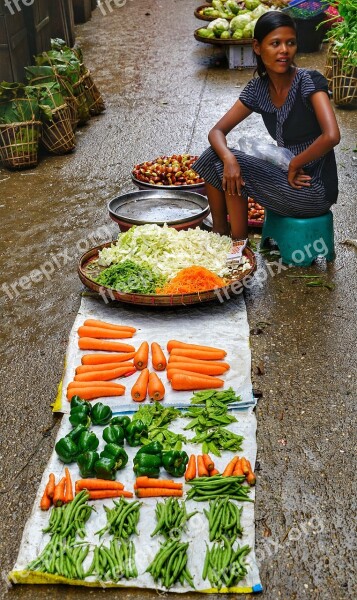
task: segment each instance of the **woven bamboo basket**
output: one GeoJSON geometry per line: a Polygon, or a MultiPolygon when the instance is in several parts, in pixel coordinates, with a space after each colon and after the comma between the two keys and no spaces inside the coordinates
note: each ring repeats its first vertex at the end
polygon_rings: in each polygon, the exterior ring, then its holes
{"type": "Polygon", "coordinates": [[[9,124],[0,124],[0,156],[4,166],[10,169],[24,169],[33,167],[38,164],[38,149],[42,123],[39,121],[28,121],[9,124]]]}
{"type": "Polygon", "coordinates": [[[331,93],[332,91],[332,74],[333,54],[333,50],[331,45],[329,45],[327,50],[325,67],[324,71],[324,75],[328,83],[328,88],[331,93]]]}
{"type": "Polygon", "coordinates": [[[65,104],[64,104],[53,111],[53,121],[43,122],[43,129],[41,141],[47,151],[53,154],[60,155],[65,154],[73,150],[75,146],[75,138],[71,123],[71,115],[69,107],[65,104]]]}
{"type": "Polygon", "coordinates": [[[83,125],[90,119],[90,115],[87,102],[86,91],[84,84],[84,77],[81,77],[79,81],[73,85],[73,91],[77,101],[78,105],[78,125],[83,125]]]}
{"type": "Polygon", "coordinates": [[[88,107],[91,115],[97,115],[105,110],[105,104],[101,95],[93,79],[89,70],[87,70],[83,77],[83,84],[85,89],[85,93],[88,107]]]}
{"type": "Polygon", "coordinates": [[[357,68],[349,68],[344,60],[340,58],[334,53],[332,53],[332,88],[333,100],[336,106],[357,105],[357,68]]]}
{"type": "Polygon", "coordinates": [[[74,132],[76,131],[79,119],[78,114],[78,104],[77,99],[73,96],[68,96],[64,97],[64,99],[69,109],[70,113],[70,119],[73,131],[74,132]]]}

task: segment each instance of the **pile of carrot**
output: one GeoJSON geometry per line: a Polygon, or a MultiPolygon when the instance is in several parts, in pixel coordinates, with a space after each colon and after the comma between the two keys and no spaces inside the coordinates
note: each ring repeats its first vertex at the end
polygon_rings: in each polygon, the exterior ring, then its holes
{"type": "Polygon", "coordinates": [[[245,476],[246,480],[249,485],[255,485],[256,481],[256,477],[252,469],[250,461],[244,457],[235,456],[229,462],[223,471],[222,476],[245,476]]]}
{"type": "Polygon", "coordinates": [[[225,381],[217,375],[224,375],[229,368],[229,364],[223,361],[227,354],[225,350],[212,347],[186,343],[175,340],[170,340],[167,345],[167,349],[170,354],[167,369],[167,376],[174,390],[189,390],[214,389],[223,387],[225,381]]]}
{"type": "Polygon", "coordinates": [[[82,490],[87,490],[90,500],[102,499],[120,497],[133,498],[133,493],[124,489],[124,485],[120,482],[101,479],[94,479],[89,478],[85,479],[80,479],[75,482],[75,491],[77,496],[82,490]]]}
{"type": "Polygon", "coordinates": [[[102,350],[104,353],[85,354],[82,358],[82,364],[76,368],[74,380],[67,386],[67,398],[69,402],[74,395],[78,395],[85,400],[91,400],[104,397],[124,395],[126,388],[122,385],[111,381],[115,379],[129,376],[137,371],[133,359],[135,355],[135,348],[131,345],[119,342],[109,341],[113,339],[128,338],[133,336],[136,330],[133,326],[116,325],[95,319],[87,319],[78,330],[79,339],[78,344],[81,350],[102,350]]]}
{"type": "Polygon", "coordinates": [[[55,475],[52,473],[49,474],[49,478],[40,502],[40,509],[46,511],[52,506],[58,507],[73,500],[73,486],[69,470],[66,466],[65,471],[65,477],[64,475],[56,485],[55,480],[55,475]]]}
{"type": "Polygon", "coordinates": [[[226,285],[225,280],[221,278],[211,271],[201,266],[192,266],[183,269],[161,289],[156,290],[156,294],[181,294],[199,292],[220,288],[226,285]]]}
{"type": "Polygon", "coordinates": [[[214,462],[208,454],[196,455],[192,454],[189,459],[186,470],[185,475],[185,480],[189,481],[197,477],[205,477],[217,475],[220,473],[215,467],[214,462]]]}
{"type": "Polygon", "coordinates": [[[159,497],[174,496],[181,497],[183,494],[183,484],[175,482],[169,479],[160,479],[150,478],[146,476],[140,476],[142,477],[137,477],[134,486],[136,496],[141,498],[150,497],[159,497]]]}
{"type": "Polygon", "coordinates": [[[165,389],[164,385],[161,380],[155,372],[149,372],[149,368],[144,368],[141,372],[138,378],[134,384],[131,389],[131,393],[132,399],[136,402],[144,402],[148,394],[150,399],[150,400],[157,401],[163,400],[165,393],[165,389]]]}

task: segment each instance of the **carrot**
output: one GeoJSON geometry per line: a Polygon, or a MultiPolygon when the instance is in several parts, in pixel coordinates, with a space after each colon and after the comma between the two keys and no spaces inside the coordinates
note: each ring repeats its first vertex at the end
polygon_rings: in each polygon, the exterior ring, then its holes
{"type": "Polygon", "coordinates": [[[170,340],[167,344],[167,349],[170,353],[175,348],[194,350],[208,352],[218,352],[222,354],[222,358],[228,354],[224,350],[208,346],[201,345],[197,344],[191,344],[182,342],[175,340],[170,340]]]}
{"type": "Polygon", "coordinates": [[[94,490],[88,491],[89,496],[89,500],[105,499],[106,498],[120,497],[122,496],[127,498],[131,498],[133,497],[133,493],[129,491],[123,490],[104,489],[102,490],[94,490]]]}
{"type": "Polygon", "coordinates": [[[193,349],[177,348],[173,348],[170,355],[177,356],[184,356],[188,358],[194,358],[202,360],[211,360],[215,361],[224,358],[226,354],[219,350],[208,352],[208,351],[193,349]]]}
{"type": "Polygon", "coordinates": [[[50,497],[48,496],[47,491],[47,484],[44,490],[43,495],[40,502],[40,506],[41,510],[46,511],[51,507],[52,502],[50,497]]]}
{"type": "Polygon", "coordinates": [[[149,379],[149,371],[146,367],[140,374],[138,378],[134,384],[131,390],[131,395],[132,399],[136,402],[141,402],[145,400],[147,395],[147,391],[149,379]]]}
{"type": "Polygon", "coordinates": [[[104,340],[87,337],[81,337],[78,341],[78,345],[81,350],[98,350],[116,352],[122,352],[129,353],[135,351],[135,349],[132,345],[104,340]]]}
{"type": "Polygon", "coordinates": [[[158,343],[154,342],[151,344],[151,348],[152,364],[153,368],[158,371],[162,371],[165,370],[167,362],[165,356],[161,347],[158,343]]]}
{"type": "Polygon", "coordinates": [[[65,469],[65,476],[66,480],[65,489],[65,502],[67,503],[73,500],[73,488],[71,476],[68,468],[66,466],[65,469]]]}
{"type": "Polygon", "coordinates": [[[154,497],[175,496],[183,496],[183,490],[164,488],[137,488],[135,491],[136,496],[141,498],[150,497],[154,497]]]}
{"type": "Polygon", "coordinates": [[[107,381],[115,379],[123,376],[127,373],[136,371],[135,366],[124,367],[120,366],[112,369],[95,371],[84,373],[78,374],[74,376],[74,381],[86,382],[95,381],[107,381]]]}
{"type": "Polygon", "coordinates": [[[209,375],[215,376],[224,374],[226,371],[226,369],[216,365],[212,366],[208,360],[206,365],[190,363],[169,363],[167,370],[168,374],[172,369],[177,369],[209,375]]]}
{"type": "Polygon", "coordinates": [[[134,364],[138,370],[141,370],[146,368],[148,364],[149,349],[149,345],[148,342],[144,341],[140,346],[136,353],[135,352],[134,360],[134,364]]]}
{"type": "Polygon", "coordinates": [[[213,379],[215,378],[211,375],[206,375],[203,373],[197,373],[194,371],[185,371],[185,370],[178,367],[176,368],[167,370],[167,378],[170,382],[174,375],[180,374],[185,375],[193,375],[194,377],[198,377],[201,379],[213,379]]]}
{"type": "Polygon", "coordinates": [[[123,362],[128,361],[134,358],[136,352],[126,352],[128,353],[111,354],[97,353],[91,354],[87,354],[83,355],[81,361],[82,365],[97,365],[99,364],[123,362]]]}
{"type": "Polygon", "coordinates": [[[53,505],[57,507],[60,506],[65,503],[65,491],[66,477],[63,477],[55,487],[53,499],[53,505]]]}
{"type": "MultiPolygon", "coordinates": [[[[68,388],[70,389],[74,387],[78,388],[87,388],[92,386],[94,382],[78,381],[73,381],[68,384],[68,388]]],[[[120,388],[125,389],[125,388],[126,387],[119,383],[115,383],[103,381],[99,381],[95,382],[97,387],[108,387],[108,386],[116,388],[120,388]]]]}
{"type": "Polygon", "coordinates": [[[155,372],[151,372],[149,375],[148,386],[148,394],[150,399],[155,401],[159,401],[163,400],[165,393],[165,388],[161,380],[155,372]]]}
{"type": "Polygon", "coordinates": [[[124,489],[124,485],[120,482],[101,479],[89,478],[85,479],[80,479],[76,481],[75,486],[77,492],[83,489],[92,490],[103,490],[107,489],[122,490],[124,489]]]}
{"type": "Polygon", "coordinates": [[[74,387],[67,390],[67,398],[69,402],[72,397],[76,395],[80,396],[82,400],[93,400],[98,398],[122,396],[125,392],[125,388],[121,387],[114,387],[113,388],[114,384],[108,385],[105,387],[101,387],[97,385],[97,382],[92,382],[92,385],[89,387],[74,387]]]}
{"type": "Polygon", "coordinates": [[[241,460],[238,456],[238,458],[234,467],[234,469],[232,473],[233,476],[240,476],[244,475],[242,468],[241,460]]]}
{"type": "Polygon", "coordinates": [[[83,324],[84,326],[93,327],[99,327],[112,330],[126,330],[130,332],[134,333],[136,332],[136,328],[131,326],[121,325],[117,325],[112,323],[108,323],[100,320],[94,319],[86,319],[83,324]]]}
{"type": "Polygon", "coordinates": [[[230,365],[228,363],[221,361],[211,361],[203,360],[182,356],[170,355],[168,362],[168,365],[173,365],[179,363],[187,363],[201,365],[219,366],[223,368],[224,367],[226,371],[230,369],[230,365]]]}
{"type": "Polygon", "coordinates": [[[93,338],[116,339],[129,338],[133,337],[133,333],[129,331],[121,330],[112,330],[99,327],[92,327],[80,326],[77,332],[80,338],[93,338]]]}
{"type": "Polygon", "coordinates": [[[207,454],[203,454],[202,456],[204,464],[206,468],[209,473],[214,469],[214,463],[210,456],[207,454]]]}
{"type": "Polygon", "coordinates": [[[185,480],[188,481],[195,478],[196,476],[196,456],[193,454],[191,454],[188,462],[185,474],[185,480]]]}
{"type": "Polygon", "coordinates": [[[215,468],[216,469],[214,469],[211,471],[209,473],[210,476],[218,475],[219,474],[219,470],[215,468]]]}
{"type": "Polygon", "coordinates": [[[203,457],[202,455],[198,455],[197,458],[197,473],[198,477],[205,477],[209,476],[209,472],[204,463],[203,457]]]}
{"type": "Polygon", "coordinates": [[[92,365],[79,365],[75,371],[76,375],[84,373],[91,373],[97,371],[102,371],[111,370],[120,367],[131,367],[131,369],[135,369],[133,362],[122,362],[118,363],[108,363],[92,365]]]}
{"type": "Polygon", "coordinates": [[[136,488],[158,488],[177,489],[181,490],[183,485],[182,483],[174,482],[173,480],[165,479],[158,479],[150,478],[146,476],[136,477],[136,482],[135,484],[136,488]]]}
{"type": "Polygon", "coordinates": [[[48,482],[46,486],[46,493],[49,498],[52,499],[54,494],[55,486],[55,476],[52,472],[51,474],[50,472],[48,482]]]}
{"type": "Polygon", "coordinates": [[[249,465],[247,459],[244,457],[242,457],[241,460],[241,466],[242,470],[245,475],[248,475],[251,469],[250,470],[249,465]]]}
{"type": "Polygon", "coordinates": [[[233,474],[234,468],[238,459],[237,455],[236,457],[235,455],[227,465],[224,470],[222,474],[224,477],[229,476],[230,476],[233,474]]]}
{"type": "Polygon", "coordinates": [[[197,374],[191,375],[186,375],[182,373],[176,373],[172,375],[171,383],[173,390],[188,390],[211,389],[223,387],[224,381],[221,379],[209,376],[205,377],[201,376],[197,376],[197,374]]]}
{"type": "Polygon", "coordinates": [[[256,479],[255,475],[252,471],[246,476],[246,480],[248,484],[252,486],[255,485],[256,481],[256,479]]]}

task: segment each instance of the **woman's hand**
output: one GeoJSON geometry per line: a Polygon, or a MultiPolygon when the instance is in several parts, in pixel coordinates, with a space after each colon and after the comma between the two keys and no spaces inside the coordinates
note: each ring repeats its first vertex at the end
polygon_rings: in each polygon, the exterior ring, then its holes
{"type": "Polygon", "coordinates": [[[224,165],[222,185],[224,191],[229,195],[241,195],[241,187],[245,185],[245,183],[242,178],[241,175],[240,167],[235,156],[232,154],[222,161],[224,165]]]}
{"type": "Polygon", "coordinates": [[[304,174],[303,169],[294,167],[293,160],[289,163],[288,176],[288,182],[290,186],[296,189],[300,189],[304,187],[310,187],[311,176],[304,174]]]}

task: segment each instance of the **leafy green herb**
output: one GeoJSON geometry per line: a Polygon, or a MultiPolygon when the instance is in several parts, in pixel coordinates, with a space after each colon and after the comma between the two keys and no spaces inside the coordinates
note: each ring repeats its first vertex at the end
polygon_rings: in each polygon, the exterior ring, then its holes
{"type": "Polygon", "coordinates": [[[165,279],[161,276],[157,275],[150,267],[143,267],[130,260],[126,260],[118,264],[114,264],[103,270],[101,274],[96,278],[96,282],[102,285],[122,292],[131,293],[140,293],[144,294],[155,293],[156,289],[165,283],[165,279]]]}

